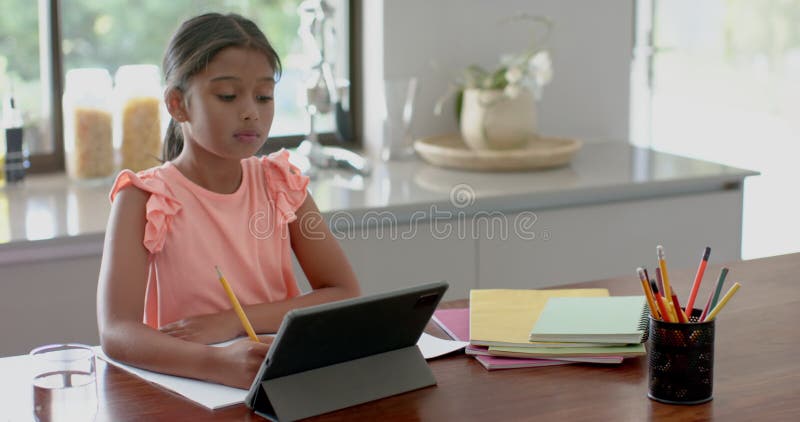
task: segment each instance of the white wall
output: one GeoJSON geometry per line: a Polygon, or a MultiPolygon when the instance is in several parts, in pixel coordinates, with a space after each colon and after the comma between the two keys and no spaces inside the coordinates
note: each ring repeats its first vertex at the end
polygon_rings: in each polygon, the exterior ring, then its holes
{"type": "Polygon", "coordinates": [[[363,73],[364,77],[364,144],[372,152],[379,146],[381,129],[376,96],[383,78],[418,76],[420,83],[420,92],[417,99],[413,132],[418,137],[456,131],[451,100],[442,116],[435,116],[432,111],[437,98],[445,92],[449,80],[461,69],[473,63],[489,68],[495,66],[501,54],[522,50],[529,41],[522,25],[498,25],[499,20],[520,13],[547,15],[555,21],[555,27],[550,43],[553,57],[554,79],[545,89],[539,112],[539,122],[542,134],[577,137],[587,141],[603,140],[628,141],[629,89],[633,27],[633,0],[600,1],[586,0],[364,0],[363,5],[364,23],[362,27],[364,43],[363,73]],[[440,70],[433,69],[432,61],[436,62],[440,70]]]}

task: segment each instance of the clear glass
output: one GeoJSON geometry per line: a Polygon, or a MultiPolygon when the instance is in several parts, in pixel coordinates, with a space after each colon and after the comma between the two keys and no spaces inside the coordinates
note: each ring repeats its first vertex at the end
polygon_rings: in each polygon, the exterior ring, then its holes
{"type": "Polygon", "coordinates": [[[63,101],[65,161],[68,175],[75,180],[105,179],[114,175],[115,164],[112,134],[112,86],[110,74],[103,68],[84,68],[68,71],[66,78],[66,85],[63,101]]]}
{"type": "Polygon", "coordinates": [[[381,159],[386,160],[394,160],[407,158],[413,155],[413,140],[412,127],[414,108],[414,103],[417,91],[417,78],[412,77],[408,78],[385,79],[383,96],[384,104],[383,137],[381,147],[381,159]]]}
{"type": "Polygon", "coordinates": [[[163,116],[167,113],[162,113],[162,91],[160,71],[157,65],[140,64],[120,66],[115,75],[114,98],[114,146],[118,153],[120,168],[127,169],[137,172],[160,164],[163,134],[162,125],[163,116]]]}
{"type": "Polygon", "coordinates": [[[36,420],[40,422],[55,422],[90,421],[95,419],[98,405],[96,383],[95,354],[89,346],[78,344],[55,344],[38,347],[30,352],[35,370],[32,378],[34,413],[36,420]]]}

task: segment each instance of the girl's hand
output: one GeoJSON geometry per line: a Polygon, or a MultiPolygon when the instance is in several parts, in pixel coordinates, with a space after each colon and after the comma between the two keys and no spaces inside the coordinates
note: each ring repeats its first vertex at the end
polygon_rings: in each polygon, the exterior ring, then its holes
{"type": "Polygon", "coordinates": [[[225,347],[214,348],[215,358],[212,370],[214,373],[213,380],[222,384],[238,388],[249,389],[267,353],[272,342],[272,337],[260,337],[261,344],[254,342],[249,339],[245,339],[239,340],[225,347]]]}
{"type": "Polygon", "coordinates": [[[198,343],[207,344],[222,342],[232,339],[240,335],[243,330],[240,322],[232,312],[222,312],[220,313],[210,314],[190,317],[160,327],[159,330],[164,333],[184,340],[198,343]]]}

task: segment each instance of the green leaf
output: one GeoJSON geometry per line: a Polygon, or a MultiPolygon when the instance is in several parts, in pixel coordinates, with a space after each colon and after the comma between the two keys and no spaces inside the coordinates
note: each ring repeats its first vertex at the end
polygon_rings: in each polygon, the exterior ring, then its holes
{"type": "Polygon", "coordinates": [[[463,107],[463,103],[464,89],[457,91],[454,103],[454,109],[456,121],[460,128],[461,112],[463,107]]]}
{"type": "Polygon", "coordinates": [[[491,76],[489,80],[489,86],[486,88],[495,89],[500,89],[505,87],[508,83],[505,76],[507,69],[504,65],[496,70],[491,76]]]}

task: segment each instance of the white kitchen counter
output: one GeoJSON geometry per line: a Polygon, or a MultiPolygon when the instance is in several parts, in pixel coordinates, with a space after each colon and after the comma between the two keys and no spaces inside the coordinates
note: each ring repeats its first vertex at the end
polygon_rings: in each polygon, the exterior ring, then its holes
{"type": "MultiPolygon", "coordinates": [[[[376,164],[372,175],[365,178],[341,171],[326,170],[310,183],[310,189],[320,209],[334,227],[360,227],[373,225],[388,218],[399,224],[408,223],[412,218],[425,219],[455,212],[471,215],[477,212],[498,212],[510,213],[526,210],[540,211],[548,209],[719,191],[732,188],[739,189],[744,178],[758,173],[717,164],[634,147],[620,143],[585,144],[569,166],[551,170],[507,173],[487,173],[450,170],[431,166],[417,159],[376,164]]],[[[72,183],[63,175],[32,175],[20,184],[0,188],[0,264],[27,262],[46,259],[92,255],[100,252],[110,205],[107,197],[111,181],[89,184],[72,183]]]]}

